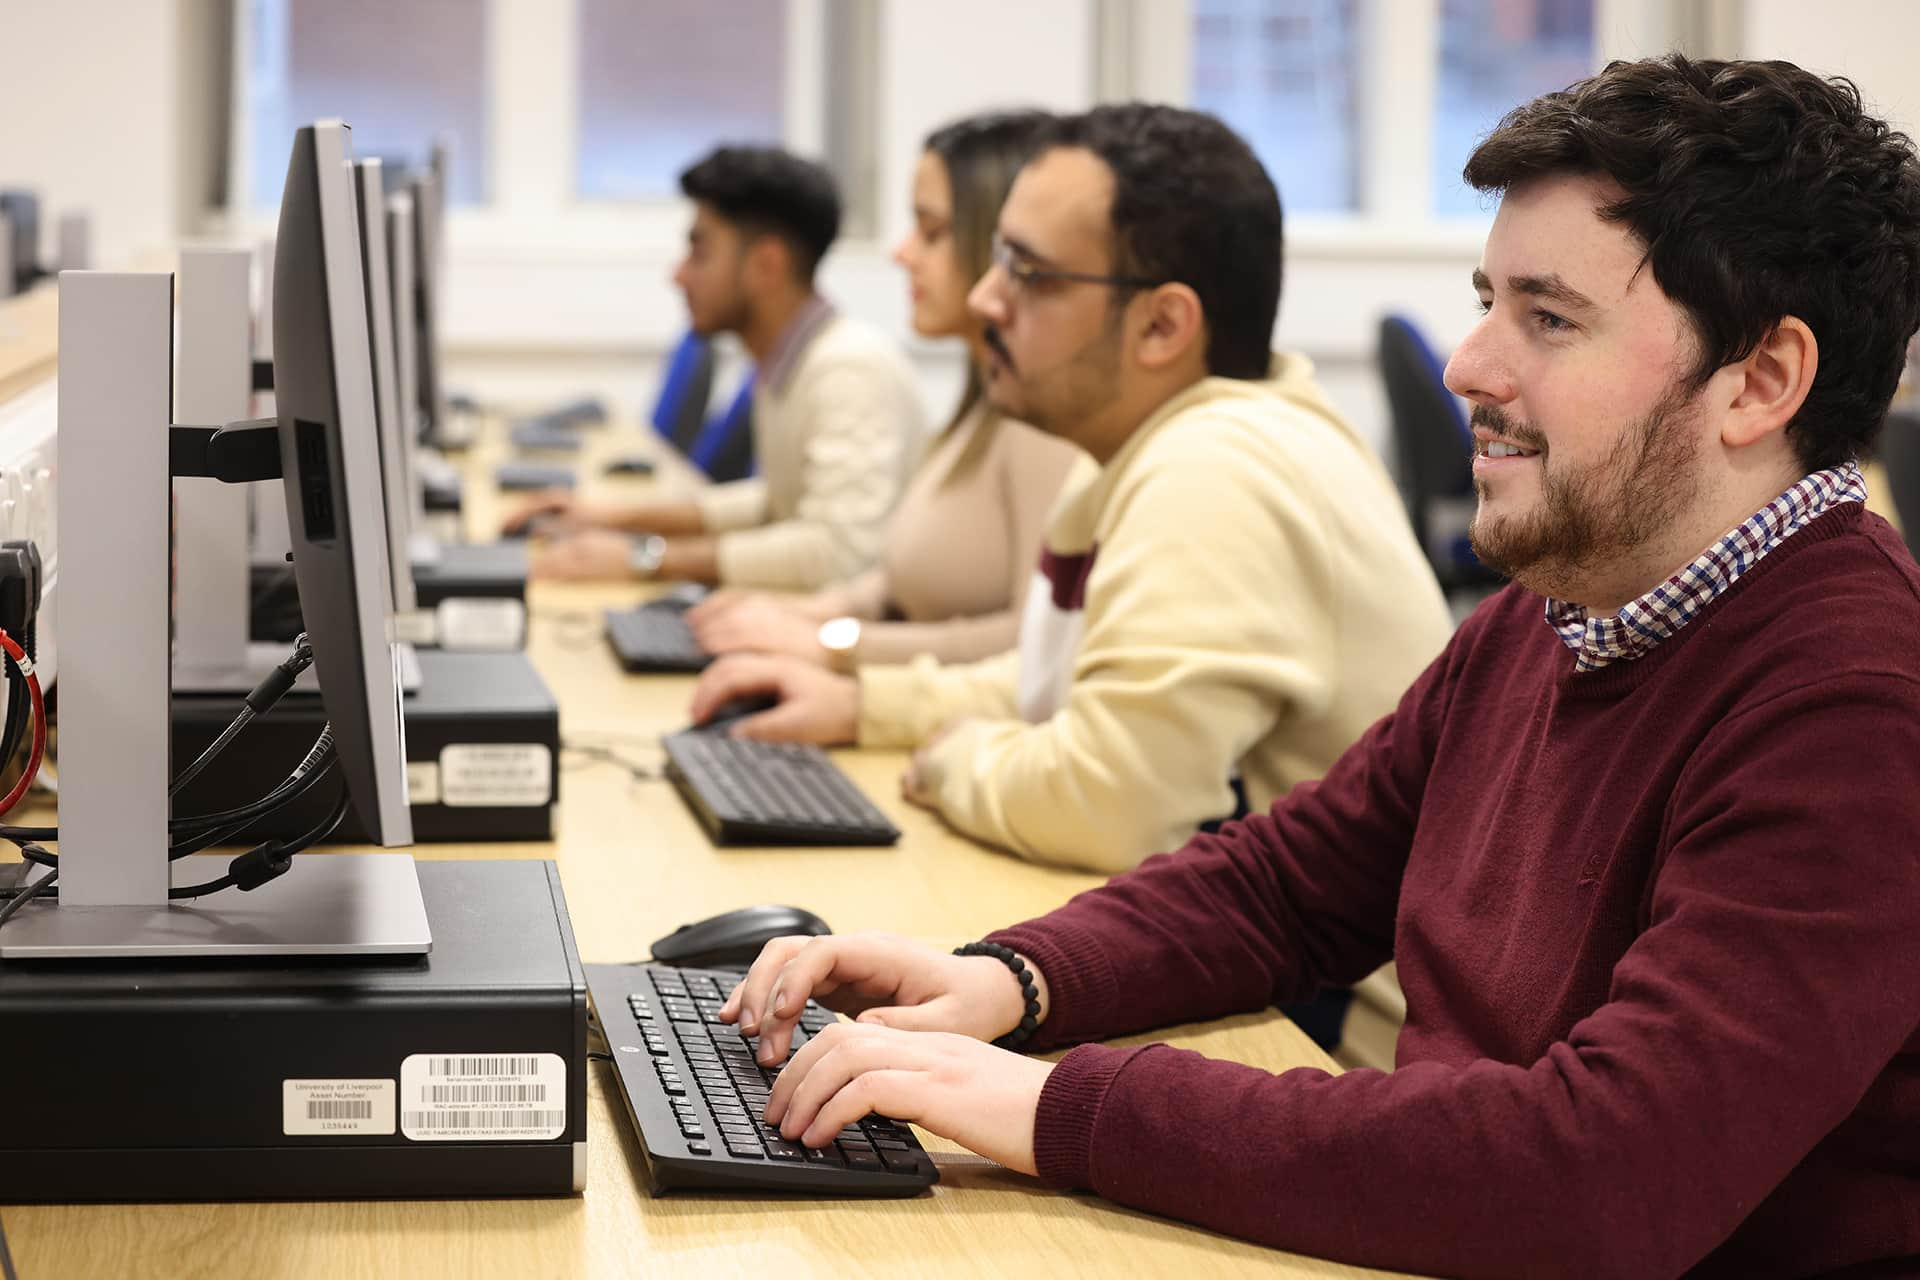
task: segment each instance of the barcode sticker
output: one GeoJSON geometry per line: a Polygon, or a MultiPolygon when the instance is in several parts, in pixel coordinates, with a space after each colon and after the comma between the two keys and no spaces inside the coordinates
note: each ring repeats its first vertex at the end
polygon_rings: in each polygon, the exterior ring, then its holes
{"type": "Polygon", "coordinates": [[[432,647],[437,641],[437,620],[435,614],[427,610],[417,609],[403,613],[395,613],[392,618],[393,636],[394,640],[422,647],[432,647]]]}
{"type": "Polygon", "coordinates": [[[525,644],[526,624],[525,605],[521,600],[503,597],[454,597],[441,600],[434,611],[440,646],[447,650],[508,651],[520,649],[525,644]]]}
{"type": "Polygon", "coordinates": [[[283,1133],[290,1136],[356,1134],[389,1135],[395,1132],[396,1086],[392,1079],[283,1079],[283,1133]]]}
{"type": "Polygon", "coordinates": [[[437,761],[408,761],[406,768],[409,804],[415,806],[440,804],[439,767],[437,761]]]}
{"type": "Polygon", "coordinates": [[[541,1141],[561,1137],[567,1126],[565,1060],[557,1054],[460,1053],[410,1055],[402,1061],[400,1085],[400,1127],[405,1136],[416,1141],[503,1140],[541,1141]]]}
{"type": "Polygon", "coordinates": [[[451,744],[442,748],[439,758],[440,802],[452,807],[540,807],[551,803],[553,795],[552,751],[543,743],[486,743],[482,744],[451,744]]]}

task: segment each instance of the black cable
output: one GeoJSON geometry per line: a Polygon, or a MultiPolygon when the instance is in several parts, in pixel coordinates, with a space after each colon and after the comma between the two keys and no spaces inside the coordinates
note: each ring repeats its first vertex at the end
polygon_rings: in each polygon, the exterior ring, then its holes
{"type": "Polygon", "coordinates": [[[611,764],[628,772],[635,781],[651,781],[659,779],[662,775],[657,767],[637,764],[619,755],[612,747],[574,744],[562,744],[562,765],[566,768],[566,755],[573,752],[577,757],[584,757],[584,764],[602,763],[611,764]]]}
{"type": "Polygon", "coordinates": [[[314,653],[306,633],[302,632],[295,641],[293,653],[273,668],[245,698],[243,708],[213,742],[173,780],[169,788],[169,797],[176,795],[214,760],[252,720],[267,713],[294,685],[301,674],[314,663],[314,653]]]}
{"type": "Polygon", "coordinates": [[[319,773],[331,768],[336,756],[329,729],[324,729],[313,750],[289,776],[264,796],[248,804],[214,813],[169,820],[169,830],[173,835],[191,838],[203,835],[211,829],[245,824],[278,810],[311,788],[319,773]]]}
{"type": "Polygon", "coordinates": [[[563,742],[563,748],[574,746],[591,748],[612,745],[626,745],[648,747],[660,747],[662,734],[656,732],[652,733],[635,732],[627,733],[614,730],[585,730],[571,735],[563,742]],[[582,738],[598,740],[583,743],[582,738]]]}
{"type": "Polygon", "coordinates": [[[293,856],[327,838],[344,818],[351,802],[344,782],[333,806],[318,824],[292,839],[265,841],[233,860],[226,875],[201,884],[169,889],[169,900],[194,898],[232,887],[248,890],[277,877],[289,868],[293,856]]]}
{"type": "Polygon", "coordinates": [[[605,620],[602,614],[580,610],[529,610],[530,619],[553,623],[555,627],[555,641],[560,648],[572,652],[582,652],[603,644],[605,636],[605,620]]]}
{"type": "Polygon", "coordinates": [[[29,726],[30,710],[30,695],[25,677],[16,664],[8,662],[6,675],[8,699],[4,728],[0,730],[0,770],[11,762],[21,746],[23,730],[29,726]]]}
{"type": "Polygon", "coordinates": [[[0,1222],[0,1276],[7,1280],[19,1280],[17,1275],[8,1245],[3,1222],[0,1222]]]}
{"type": "Polygon", "coordinates": [[[231,742],[256,716],[252,706],[243,704],[242,709],[208,747],[173,780],[169,787],[169,797],[176,795],[228,746],[231,742]]]}
{"type": "MultiPolygon", "coordinates": [[[[180,838],[173,847],[189,844],[211,833],[230,835],[299,798],[332,768],[337,759],[329,725],[323,729],[307,756],[289,777],[265,795],[248,804],[223,811],[169,820],[169,832],[180,838]]],[[[39,849],[28,852],[34,841],[58,841],[58,827],[32,827],[0,826],[0,838],[22,845],[23,857],[46,866],[58,866],[58,856],[39,849]]]]}
{"type": "MultiPolygon", "coordinates": [[[[176,841],[169,847],[169,861],[176,860],[229,841],[254,824],[259,818],[251,818],[225,826],[212,829],[205,833],[176,841]]],[[[272,811],[291,806],[331,771],[337,763],[337,757],[331,757],[292,785],[273,807],[272,811]]],[[[282,783],[276,793],[288,787],[290,783],[282,783]]]]}
{"type": "Polygon", "coordinates": [[[19,891],[5,907],[0,909],[0,926],[4,926],[6,922],[29,902],[54,882],[59,872],[56,867],[41,879],[19,891]]]}

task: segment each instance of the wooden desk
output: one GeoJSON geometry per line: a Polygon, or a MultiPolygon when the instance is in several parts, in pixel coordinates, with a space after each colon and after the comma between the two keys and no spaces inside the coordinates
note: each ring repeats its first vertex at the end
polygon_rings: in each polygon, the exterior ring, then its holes
{"type": "MultiPolygon", "coordinates": [[[[1019,1275],[1353,1276],[1379,1273],[1283,1254],[1081,1196],[1063,1195],[932,1138],[943,1181],[931,1194],[905,1201],[815,1201],[689,1196],[649,1199],[637,1174],[641,1158],[616,1098],[609,1066],[593,1064],[589,1093],[589,1176],[584,1196],[546,1200],[140,1205],[12,1206],[1,1212],[22,1280],[75,1276],[594,1276],[1019,1275]]],[[[790,902],[821,912],[837,930],[881,928],[934,937],[969,937],[1053,907],[1100,878],[1028,864],[964,840],[898,798],[901,752],[840,753],[839,761],[904,831],[896,849],[728,851],[711,846],[668,783],[568,752],[554,845],[419,846],[418,857],[497,858],[551,857],[558,861],[583,959],[629,961],[678,924],[747,903],[790,902]]],[[[566,742],[608,744],[643,766],[658,762],[657,734],[684,723],[690,678],[624,676],[598,633],[599,609],[635,598],[636,589],[535,584],[529,651],[559,698],[566,742]]],[[[1283,1016],[1274,1011],[1148,1036],[1275,1070],[1334,1065],[1283,1016]]],[[[499,506],[483,497],[469,511],[475,527],[491,527],[499,506]]],[[[638,436],[598,441],[584,468],[597,475],[593,458],[638,436]]],[[[497,445],[474,450],[474,475],[501,456],[497,445]]]]}
{"type": "Polygon", "coordinates": [[[4,402],[54,374],[57,347],[58,313],[57,287],[51,282],[44,282],[22,294],[0,300],[0,402],[4,402]]]}

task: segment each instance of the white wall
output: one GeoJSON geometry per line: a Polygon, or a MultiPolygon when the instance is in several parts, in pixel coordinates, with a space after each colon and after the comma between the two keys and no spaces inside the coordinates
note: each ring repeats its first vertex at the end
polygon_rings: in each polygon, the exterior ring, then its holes
{"type": "MultiPolygon", "coordinates": [[[[39,52],[10,58],[0,92],[0,180],[40,187],[53,207],[91,206],[102,261],[113,264],[170,242],[179,230],[176,211],[205,171],[181,122],[194,116],[193,84],[206,58],[193,41],[206,19],[196,8],[230,0],[0,0],[0,46],[39,52]]],[[[679,248],[685,215],[666,207],[637,235],[630,220],[587,218],[556,231],[551,204],[490,216],[455,215],[448,332],[453,382],[481,393],[527,402],[592,390],[630,404],[650,397],[659,354],[678,336],[684,315],[667,278],[679,248]]],[[[950,117],[991,106],[1025,104],[1072,110],[1092,102],[1100,79],[1095,52],[1102,17],[1125,0],[880,0],[874,113],[879,236],[838,247],[825,265],[824,286],[844,305],[909,340],[902,284],[885,251],[904,224],[907,179],[923,134],[950,117]]],[[[1387,414],[1372,362],[1373,331],[1381,314],[1402,310],[1449,348],[1474,319],[1466,279],[1477,257],[1481,228],[1469,225],[1448,232],[1389,218],[1374,226],[1337,228],[1292,222],[1277,342],[1313,356],[1333,397],[1372,439],[1385,441],[1387,414]]],[[[1737,53],[1785,57],[1858,79],[1867,97],[1909,130],[1920,129],[1920,79],[1909,67],[1920,42],[1920,5],[1879,0],[1705,0],[1690,7],[1654,0],[1599,0],[1598,23],[1606,56],[1661,52],[1704,12],[1732,18],[1737,53]]],[[[538,42],[551,69],[541,97],[563,97],[569,35],[550,0],[494,0],[497,44],[538,42]]],[[[960,368],[952,346],[913,345],[932,408],[942,410],[957,390],[960,368]]],[[[1420,24],[1386,23],[1382,32],[1408,66],[1426,56],[1431,33],[1420,24]]],[[[1155,0],[1135,29],[1137,61],[1171,58],[1167,33],[1154,30],[1155,0]]],[[[515,132],[522,158],[540,149],[530,125],[515,132]]]]}
{"type": "Polygon", "coordinates": [[[50,257],[57,248],[50,230],[63,210],[78,210],[90,214],[96,265],[125,265],[136,252],[168,245],[175,236],[182,170],[181,131],[177,126],[180,60],[179,0],[0,0],[0,185],[34,188],[41,194],[42,254],[50,257]]]}
{"type": "Polygon", "coordinates": [[[1868,106],[1911,135],[1920,127],[1920,71],[1915,68],[1920,55],[1920,5],[1903,0],[1746,0],[1740,55],[1753,58],[1783,58],[1824,74],[1849,76],[1857,83],[1868,106]]]}

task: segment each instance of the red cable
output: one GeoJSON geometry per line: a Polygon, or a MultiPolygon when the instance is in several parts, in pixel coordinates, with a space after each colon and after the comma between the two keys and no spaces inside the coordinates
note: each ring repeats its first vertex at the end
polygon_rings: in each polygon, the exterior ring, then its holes
{"type": "Polygon", "coordinates": [[[26,680],[30,695],[34,734],[30,756],[23,774],[13,788],[0,802],[0,815],[7,813],[22,799],[34,780],[43,758],[47,737],[47,722],[42,690],[33,663],[24,650],[4,629],[0,629],[0,648],[19,668],[26,680]]]}

